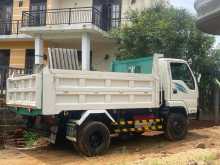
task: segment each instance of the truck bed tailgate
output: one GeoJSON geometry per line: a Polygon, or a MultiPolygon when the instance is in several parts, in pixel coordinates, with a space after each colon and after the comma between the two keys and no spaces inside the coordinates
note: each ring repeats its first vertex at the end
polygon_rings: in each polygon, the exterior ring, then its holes
{"type": "Polygon", "coordinates": [[[41,107],[41,92],[42,94],[41,86],[41,82],[42,82],[41,78],[41,74],[34,74],[32,75],[22,76],[10,78],[7,81],[7,96],[6,101],[7,105],[12,106],[20,107],[35,108],[40,109],[41,107]]]}

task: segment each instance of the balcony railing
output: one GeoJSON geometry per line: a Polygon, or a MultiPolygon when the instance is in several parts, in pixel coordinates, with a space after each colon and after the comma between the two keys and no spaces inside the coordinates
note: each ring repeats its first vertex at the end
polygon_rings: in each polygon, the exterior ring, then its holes
{"type": "Polygon", "coordinates": [[[17,20],[12,20],[14,21],[0,21],[0,35],[6,35],[17,34],[21,33],[19,32],[21,25],[21,21],[17,20]]]}
{"type": "Polygon", "coordinates": [[[105,18],[104,18],[99,10],[93,7],[85,7],[81,8],[75,8],[55,9],[46,10],[32,11],[24,11],[22,15],[22,27],[34,27],[50,25],[65,25],[82,24],[89,23],[95,25],[101,29],[106,31],[109,30],[109,21],[105,18]]]}

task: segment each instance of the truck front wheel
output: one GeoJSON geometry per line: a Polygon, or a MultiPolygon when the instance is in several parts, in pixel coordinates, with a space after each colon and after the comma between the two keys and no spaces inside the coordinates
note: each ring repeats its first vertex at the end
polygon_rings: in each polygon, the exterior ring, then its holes
{"type": "Polygon", "coordinates": [[[110,142],[110,133],[108,127],[104,124],[100,122],[99,122],[94,121],[86,123],[82,128],[80,128],[78,136],[78,146],[81,152],[86,155],[89,156],[94,156],[102,154],[109,148],[110,142]]]}
{"type": "Polygon", "coordinates": [[[172,141],[181,140],[185,138],[187,134],[188,130],[188,124],[187,117],[184,115],[180,113],[171,113],[168,117],[166,121],[165,128],[165,134],[166,138],[172,141]]]}

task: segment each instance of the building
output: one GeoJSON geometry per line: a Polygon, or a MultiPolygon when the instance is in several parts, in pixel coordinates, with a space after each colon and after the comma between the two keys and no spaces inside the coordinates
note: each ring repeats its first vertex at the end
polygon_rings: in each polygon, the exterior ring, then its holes
{"type": "Polygon", "coordinates": [[[108,31],[115,27],[119,27],[125,20],[126,14],[130,9],[137,10],[142,10],[153,6],[158,3],[162,3],[163,5],[167,5],[168,0],[1,0],[0,3],[0,99],[4,95],[6,84],[6,80],[8,73],[20,72],[25,73],[31,73],[35,64],[40,64],[47,63],[47,56],[49,47],[72,48],[77,49],[78,53],[79,61],[83,70],[109,71],[112,60],[115,56],[117,49],[116,43],[108,37],[108,31]]]}
{"type": "MultiPolygon", "coordinates": [[[[207,33],[216,35],[220,35],[220,0],[196,0],[195,3],[195,9],[197,10],[198,16],[197,23],[197,27],[202,31],[207,33]]],[[[216,86],[214,90],[214,95],[213,99],[215,100],[214,107],[215,111],[214,112],[214,118],[216,122],[219,122],[220,116],[220,95],[219,84],[219,80],[216,80],[216,86]]],[[[212,115],[213,113],[208,112],[208,114],[205,114],[206,117],[212,115]]],[[[216,76],[220,75],[220,72],[217,71],[216,76]]],[[[215,48],[218,49],[220,48],[219,45],[215,48]]]]}
{"type": "Polygon", "coordinates": [[[195,9],[197,10],[198,16],[197,25],[199,29],[207,33],[212,34],[219,35],[220,33],[220,1],[218,0],[196,0],[195,3],[195,9]]]}
{"type": "Polygon", "coordinates": [[[74,48],[78,50],[79,58],[82,64],[82,69],[86,71],[90,69],[104,71],[108,70],[113,57],[115,56],[116,46],[114,42],[106,37],[108,35],[108,31],[112,28],[120,26],[122,20],[125,16],[127,11],[130,9],[142,10],[153,6],[156,2],[160,1],[165,3],[168,0],[0,0],[0,67],[4,67],[32,69],[35,63],[40,64],[44,61],[42,57],[47,54],[47,48],[51,47],[74,48]]]}

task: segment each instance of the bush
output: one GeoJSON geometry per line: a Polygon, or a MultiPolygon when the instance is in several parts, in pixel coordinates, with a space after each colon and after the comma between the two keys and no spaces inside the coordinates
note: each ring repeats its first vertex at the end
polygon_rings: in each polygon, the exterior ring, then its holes
{"type": "Polygon", "coordinates": [[[37,133],[30,131],[25,131],[24,134],[24,138],[26,146],[30,147],[33,146],[34,143],[38,140],[39,136],[37,133]]]}

